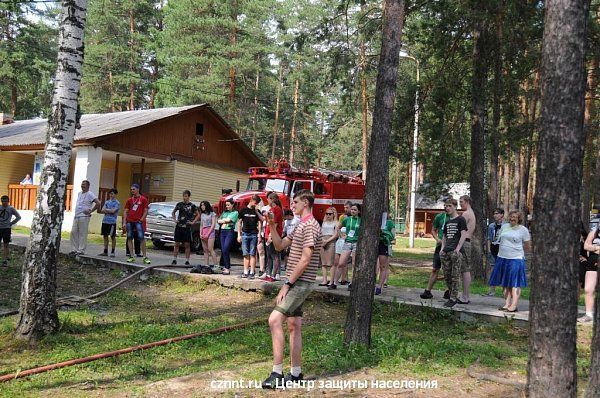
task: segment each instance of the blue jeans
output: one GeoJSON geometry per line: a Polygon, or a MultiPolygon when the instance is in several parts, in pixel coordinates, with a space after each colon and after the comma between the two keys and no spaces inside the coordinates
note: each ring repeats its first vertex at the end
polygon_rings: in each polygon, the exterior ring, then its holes
{"type": "Polygon", "coordinates": [[[230,250],[236,235],[235,231],[231,229],[220,229],[220,239],[222,255],[221,258],[222,262],[222,266],[227,269],[230,269],[231,265],[230,256],[230,250]]]}
{"type": "Polygon", "coordinates": [[[128,222],[126,223],[127,235],[128,239],[136,239],[140,241],[144,240],[144,230],[141,222],[128,222]],[[136,235],[134,237],[134,231],[136,235]],[[135,231],[133,230],[135,227],[135,231]]]}
{"type": "Polygon", "coordinates": [[[258,235],[255,233],[246,233],[242,232],[242,252],[243,256],[255,256],[257,249],[258,235]]]}

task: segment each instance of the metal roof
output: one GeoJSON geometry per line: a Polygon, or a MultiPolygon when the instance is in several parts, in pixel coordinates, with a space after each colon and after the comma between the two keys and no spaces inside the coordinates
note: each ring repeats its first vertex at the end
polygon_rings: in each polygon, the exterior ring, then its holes
{"type": "MultiPolygon", "coordinates": [[[[445,198],[452,197],[457,200],[458,200],[460,196],[469,195],[469,183],[450,183],[444,185],[442,194],[437,198],[428,197],[421,193],[416,193],[415,209],[434,210],[444,210],[445,198]]],[[[426,184],[424,184],[423,188],[427,188],[426,184]]]]}
{"type": "MultiPolygon", "coordinates": [[[[75,141],[84,141],[125,131],[137,127],[149,124],[158,120],[179,114],[193,109],[206,107],[206,104],[178,107],[164,108],[97,114],[83,114],[80,121],[81,127],[75,134],[75,141]]],[[[20,121],[5,125],[0,125],[0,147],[46,144],[47,119],[33,119],[20,121]]]]}

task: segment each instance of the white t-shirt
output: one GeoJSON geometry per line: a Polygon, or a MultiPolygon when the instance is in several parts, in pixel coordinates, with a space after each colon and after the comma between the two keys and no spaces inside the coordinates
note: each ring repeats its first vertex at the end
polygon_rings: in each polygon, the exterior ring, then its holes
{"type": "Polygon", "coordinates": [[[97,198],[90,190],[86,192],[79,192],[76,204],[75,213],[75,217],[89,217],[92,215],[83,213],[86,210],[91,210],[93,206],[94,202],[97,198]]]}
{"type": "Polygon", "coordinates": [[[508,223],[503,225],[499,233],[500,237],[499,236],[500,243],[498,256],[507,259],[524,259],[525,255],[523,246],[524,242],[530,241],[531,239],[529,231],[525,226],[520,225],[513,227],[508,223]]]}
{"type": "Polygon", "coordinates": [[[336,221],[332,221],[328,222],[329,221],[323,221],[322,226],[322,235],[325,236],[331,236],[333,235],[335,231],[335,227],[336,227],[338,223],[336,221]]]}

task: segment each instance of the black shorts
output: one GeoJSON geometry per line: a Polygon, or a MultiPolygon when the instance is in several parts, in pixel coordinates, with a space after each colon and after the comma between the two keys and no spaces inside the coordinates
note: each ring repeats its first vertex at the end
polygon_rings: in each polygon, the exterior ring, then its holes
{"type": "Polygon", "coordinates": [[[441,269],[442,264],[441,263],[440,250],[441,252],[441,243],[437,243],[436,246],[434,253],[433,260],[433,269],[437,270],[441,269]]]}
{"type": "Polygon", "coordinates": [[[191,230],[190,228],[182,227],[177,226],[175,229],[174,236],[174,240],[175,242],[184,243],[190,243],[192,240],[191,234],[191,230]]]}
{"type": "Polygon", "coordinates": [[[597,258],[593,257],[590,261],[586,261],[580,262],[579,276],[579,280],[581,288],[585,288],[585,278],[586,272],[590,271],[593,272],[597,272],[598,271],[598,267],[597,258]]]}
{"type": "Polygon", "coordinates": [[[380,241],[378,247],[378,255],[387,256],[389,257],[389,246],[385,244],[386,243],[380,241]]]}
{"type": "Polygon", "coordinates": [[[116,237],[117,224],[110,224],[102,223],[101,230],[101,235],[104,236],[109,236],[113,238],[116,237]]]}
{"type": "Polygon", "coordinates": [[[0,242],[5,242],[3,243],[7,244],[11,242],[11,228],[4,228],[0,229],[0,242]]]}

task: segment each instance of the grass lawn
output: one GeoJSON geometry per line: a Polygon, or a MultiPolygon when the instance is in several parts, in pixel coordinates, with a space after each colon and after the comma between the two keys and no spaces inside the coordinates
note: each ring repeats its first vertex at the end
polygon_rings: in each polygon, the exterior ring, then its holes
{"type": "MultiPolygon", "coordinates": [[[[90,233],[88,236],[88,244],[95,244],[102,245],[104,241],[102,235],[98,234],[90,233]]],[[[13,226],[13,232],[16,233],[28,235],[30,234],[30,228],[22,226],[13,226]]],[[[125,247],[126,237],[117,235],[117,247],[125,247]]],[[[70,240],[70,232],[66,232],[61,232],[61,240],[70,240]]]]}
{"type": "Polygon", "coordinates": [[[409,248],[409,237],[397,237],[396,243],[393,247],[393,258],[399,260],[407,259],[410,260],[424,261],[426,262],[431,261],[435,247],[435,240],[426,238],[415,238],[414,248],[409,248]]]}
{"type": "MultiPolygon", "coordinates": [[[[466,376],[466,368],[479,358],[478,370],[524,381],[527,358],[527,330],[512,327],[510,323],[495,325],[459,323],[450,313],[397,305],[375,304],[371,349],[342,345],[346,305],[314,296],[305,304],[303,373],[319,379],[374,377],[385,380],[438,380],[438,390],[423,390],[426,396],[508,396],[516,392],[513,388],[474,380],[466,376]]],[[[61,328],[57,333],[44,339],[35,347],[30,347],[10,337],[17,317],[0,318],[0,374],[85,356],[255,319],[266,319],[273,305],[273,297],[221,287],[189,279],[170,279],[154,277],[145,282],[138,281],[103,296],[92,306],[60,310],[61,328]]],[[[70,367],[0,384],[0,397],[163,396],[153,391],[160,385],[172,383],[173,378],[189,375],[194,376],[177,380],[177,385],[191,383],[190,391],[170,393],[171,397],[214,396],[219,392],[210,389],[210,379],[265,379],[271,368],[271,342],[266,322],[240,330],[185,341],[117,357],[70,367]]],[[[59,268],[61,295],[100,290],[120,278],[120,273],[87,266],[63,259],[59,268]]],[[[579,333],[578,361],[582,386],[587,379],[592,328],[588,328],[579,333]]],[[[19,287],[13,283],[4,285],[0,295],[5,302],[16,303],[19,287]]],[[[379,389],[372,396],[389,396],[379,389]]],[[[255,390],[250,396],[263,395],[263,391],[255,390]]],[[[403,275],[407,281],[418,276],[403,275]]],[[[245,396],[249,391],[240,390],[245,396]]],[[[287,372],[287,358],[284,363],[287,372]]]]}

